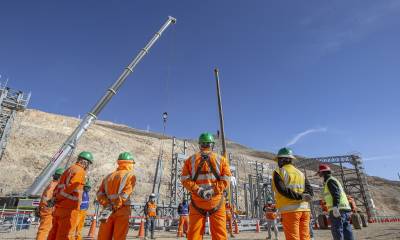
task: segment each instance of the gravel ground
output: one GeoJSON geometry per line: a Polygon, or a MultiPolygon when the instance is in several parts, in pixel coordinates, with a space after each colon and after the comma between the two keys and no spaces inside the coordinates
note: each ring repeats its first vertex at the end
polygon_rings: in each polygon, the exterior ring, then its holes
{"type": "MultiPolygon", "coordinates": [[[[355,230],[355,239],[360,240],[383,240],[400,239],[400,223],[387,223],[383,224],[370,224],[368,227],[361,230],[355,230]]],[[[27,230],[11,233],[0,233],[0,239],[35,239],[35,234],[37,229],[34,227],[29,230],[27,230]]],[[[264,232],[258,233],[240,233],[238,236],[237,234],[235,239],[257,239],[261,240],[266,238],[267,233],[263,231],[264,232]]],[[[331,235],[329,230],[315,230],[315,240],[325,240],[332,239],[331,235]]],[[[157,239],[161,240],[164,239],[176,239],[175,233],[171,232],[157,232],[156,235],[157,239]]],[[[137,239],[137,231],[130,231],[128,235],[128,239],[137,239]]],[[[283,233],[281,231],[279,234],[279,239],[284,239],[283,233]]],[[[86,235],[88,231],[88,228],[84,228],[84,234],[86,235]]],[[[211,239],[208,236],[204,239],[211,239]]]]}

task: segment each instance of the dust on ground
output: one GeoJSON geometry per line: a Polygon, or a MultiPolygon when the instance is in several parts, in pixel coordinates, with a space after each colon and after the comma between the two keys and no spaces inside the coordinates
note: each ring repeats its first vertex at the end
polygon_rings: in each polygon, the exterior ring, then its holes
{"type": "MultiPolygon", "coordinates": [[[[385,240],[400,239],[400,223],[387,223],[381,224],[375,223],[377,224],[369,224],[368,228],[364,228],[361,230],[353,230],[356,240],[385,240]]],[[[9,233],[0,233],[0,239],[35,239],[35,234],[37,230],[37,227],[31,227],[31,229],[17,232],[9,233]]],[[[235,239],[248,239],[261,240],[265,239],[267,235],[267,231],[263,231],[259,233],[244,232],[236,235],[235,239]]],[[[329,230],[315,230],[315,240],[324,240],[333,239],[329,230]]],[[[172,232],[158,231],[155,236],[159,240],[163,240],[176,239],[176,232],[172,232]]],[[[137,237],[138,231],[130,230],[127,239],[140,239],[137,237]]],[[[89,227],[85,227],[83,232],[86,237],[89,230],[89,227]]],[[[279,239],[284,239],[283,232],[279,232],[279,239]]],[[[208,235],[203,239],[211,239],[208,235]]]]}

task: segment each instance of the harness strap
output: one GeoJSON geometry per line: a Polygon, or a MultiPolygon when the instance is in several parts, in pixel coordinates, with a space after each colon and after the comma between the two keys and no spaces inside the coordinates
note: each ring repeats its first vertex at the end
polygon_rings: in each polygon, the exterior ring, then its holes
{"type": "Polygon", "coordinates": [[[221,199],[217,206],[209,210],[206,210],[199,207],[193,202],[195,201],[191,201],[192,206],[201,214],[206,217],[209,216],[210,216],[216,212],[221,208],[224,201],[224,197],[221,197],[221,199]]]}
{"type": "Polygon", "coordinates": [[[220,177],[221,178],[214,167],[212,166],[209,155],[207,154],[202,154],[201,157],[202,159],[198,166],[197,170],[192,180],[195,181],[197,180],[200,173],[204,173],[201,170],[206,162],[209,167],[215,178],[219,181],[220,181],[220,177]]]}

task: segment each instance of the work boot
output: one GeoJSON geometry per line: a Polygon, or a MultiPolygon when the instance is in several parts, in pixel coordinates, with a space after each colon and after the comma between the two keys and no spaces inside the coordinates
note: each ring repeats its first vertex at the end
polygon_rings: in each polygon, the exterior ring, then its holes
{"type": "Polygon", "coordinates": [[[234,238],[236,237],[232,234],[234,233],[230,233],[230,237],[233,238],[234,238]]]}

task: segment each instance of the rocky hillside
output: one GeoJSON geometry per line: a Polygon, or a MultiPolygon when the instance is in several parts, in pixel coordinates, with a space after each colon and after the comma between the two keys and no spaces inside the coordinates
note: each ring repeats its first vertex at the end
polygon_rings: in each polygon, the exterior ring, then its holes
{"type": "MultiPolygon", "coordinates": [[[[149,133],[122,125],[114,124],[109,122],[97,121],[85,134],[80,141],[77,151],[86,150],[93,152],[96,161],[89,171],[89,176],[94,184],[94,189],[97,189],[101,179],[115,168],[115,161],[121,151],[132,151],[137,157],[135,172],[138,179],[133,201],[142,202],[151,192],[156,163],[160,150],[160,145],[163,145],[164,152],[163,175],[161,191],[161,198],[167,201],[169,195],[168,184],[170,180],[171,154],[172,141],[169,137],[163,139],[161,135],[156,133],[149,133]]],[[[5,153],[1,160],[0,177],[0,195],[15,192],[23,192],[30,185],[68,136],[78,124],[79,119],[32,110],[28,110],[17,114],[5,153]]],[[[241,188],[254,167],[251,162],[260,162],[268,164],[270,169],[274,169],[273,154],[255,150],[233,142],[228,142],[228,151],[235,156],[233,163],[238,166],[239,178],[239,184],[241,188]]],[[[393,182],[378,178],[370,178],[371,189],[378,209],[387,215],[400,214],[399,202],[400,196],[400,182],[393,182]]],[[[194,141],[189,141],[188,153],[190,154],[197,150],[197,146],[194,141]]],[[[244,200],[240,198],[241,206],[244,200]]],[[[244,189],[240,189],[240,194],[244,189]]]]}

